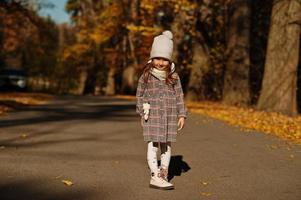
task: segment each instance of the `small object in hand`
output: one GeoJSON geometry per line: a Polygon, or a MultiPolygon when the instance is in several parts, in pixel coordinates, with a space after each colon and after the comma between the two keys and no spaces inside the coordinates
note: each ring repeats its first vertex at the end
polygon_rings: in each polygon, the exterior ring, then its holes
{"type": "Polygon", "coordinates": [[[146,120],[148,120],[149,115],[150,103],[143,103],[144,118],[146,120]]]}

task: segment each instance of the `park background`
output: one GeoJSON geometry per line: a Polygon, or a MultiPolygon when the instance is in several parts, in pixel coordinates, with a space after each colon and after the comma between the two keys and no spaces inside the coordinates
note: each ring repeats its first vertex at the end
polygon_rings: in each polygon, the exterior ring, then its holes
{"type": "Polygon", "coordinates": [[[222,200],[301,200],[301,69],[300,48],[301,0],[97,0],[0,0],[0,86],[2,69],[8,68],[26,71],[28,83],[27,91],[0,91],[0,200],[40,199],[57,200],[162,199],[169,200],[182,199],[197,200],[201,199],[222,200]],[[150,177],[146,160],[146,145],[143,140],[139,114],[135,113],[137,81],[148,59],[153,38],[167,29],[172,30],[174,38],[174,61],[183,86],[188,113],[184,129],[178,132],[176,144],[172,144],[172,154],[169,167],[169,179],[175,186],[175,190],[169,191],[154,190],[149,188],[150,177]]]}
{"type": "Polygon", "coordinates": [[[138,79],[148,58],[153,37],[168,29],[173,32],[174,48],[173,60],[176,64],[176,71],[180,74],[187,104],[191,111],[199,112],[247,128],[280,135],[300,142],[301,134],[300,119],[301,97],[300,27],[301,21],[301,8],[299,0],[289,0],[285,1],[271,0],[218,0],[214,1],[206,0],[78,0],[59,1],[55,0],[5,0],[0,2],[0,68],[12,68],[25,70],[28,76],[29,94],[2,94],[2,110],[8,110],[12,104],[7,104],[6,99],[18,100],[22,95],[32,99],[42,98],[40,94],[65,95],[135,95],[138,79]],[[60,13],[55,12],[60,5],[60,13]]]}

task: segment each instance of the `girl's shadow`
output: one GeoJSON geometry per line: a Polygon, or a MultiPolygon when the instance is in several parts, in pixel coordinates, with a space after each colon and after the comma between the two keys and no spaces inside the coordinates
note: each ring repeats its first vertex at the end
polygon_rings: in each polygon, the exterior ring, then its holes
{"type": "MultiPolygon", "coordinates": [[[[184,161],[183,160],[183,156],[181,155],[174,155],[176,156],[171,156],[171,158],[168,170],[168,181],[170,181],[175,176],[181,176],[182,171],[183,172],[186,172],[191,169],[188,164],[184,161]]],[[[159,162],[158,164],[160,167],[160,160],[157,162],[159,162]]]]}

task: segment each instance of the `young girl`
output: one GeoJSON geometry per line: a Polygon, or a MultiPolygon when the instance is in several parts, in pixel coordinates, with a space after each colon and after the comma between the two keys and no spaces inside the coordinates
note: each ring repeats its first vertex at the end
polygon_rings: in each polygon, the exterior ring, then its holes
{"type": "Polygon", "coordinates": [[[168,171],[171,155],[171,143],[176,141],[177,132],[183,128],[187,114],[187,110],[185,104],[184,105],[183,93],[179,76],[175,71],[175,65],[171,60],[173,49],[172,33],[169,31],[164,31],[162,34],[154,38],[150,55],[150,59],[145,66],[143,73],[139,78],[136,96],[137,99],[136,110],[141,116],[141,123],[143,130],[144,141],[147,142],[147,161],[151,174],[150,187],[161,189],[172,189],[174,188],[172,183],[168,182],[168,171]],[[158,168],[157,153],[160,147],[161,159],[161,164],[158,168]]]}

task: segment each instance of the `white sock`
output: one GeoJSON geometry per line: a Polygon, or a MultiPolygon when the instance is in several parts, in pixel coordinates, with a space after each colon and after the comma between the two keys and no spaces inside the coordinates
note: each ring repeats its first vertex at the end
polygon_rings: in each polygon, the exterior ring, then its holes
{"type": "Polygon", "coordinates": [[[171,144],[169,143],[160,143],[161,157],[160,155],[161,159],[161,167],[165,169],[168,169],[171,157],[171,144]]]}
{"type": "Polygon", "coordinates": [[[151,171],[151,173],[152,173],[156,174],[158,171],[158,164],[157,157],[158,147],[154,146],[153,143],[154,142],[148,142],[147,155],[147,159],[148,165],[151,171]]]}

